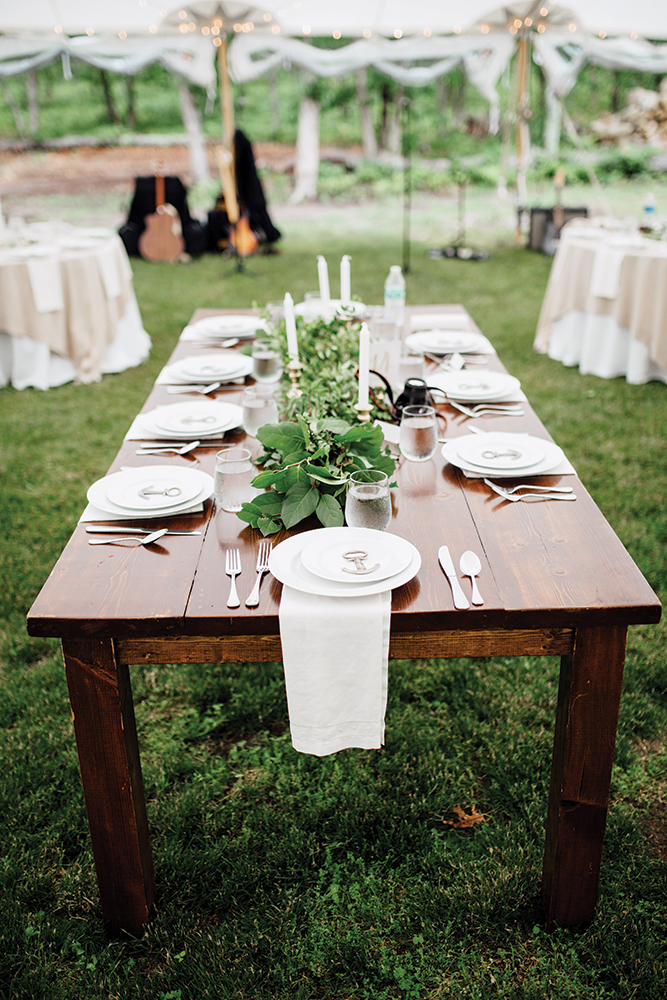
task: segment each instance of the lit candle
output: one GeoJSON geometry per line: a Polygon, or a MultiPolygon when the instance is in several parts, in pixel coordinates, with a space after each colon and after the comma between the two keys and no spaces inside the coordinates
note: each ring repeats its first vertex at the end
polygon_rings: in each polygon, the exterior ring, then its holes
{"type": "Polygon", "coordinates": [[[350,255],[344,255],[341,260],[340,267],[340,287],[341,305],[349,304],[351,300],[350,255]]]}
{"type": "Polygon", "coordinates": [[[317,263],[319,283],[320,297],[321,301],[325,304],[329,304],[330,300],[330,293],[327,262],[325,258],[321,255],[317,256],[317,263]]]}
{"type": "Polygon", "coordinates": [[[359,345],[359,373],[358,406],[361,409],[369,409],[369,366],[370,338],[368,325],[364,322],[361,327],[359,345]]]}
{"type": "Polygon", "coordinates": [[[288,357],[298,360],[298,346],[293,299],[288,291],[284,298],[284,307],[287,341],[288,357]]]}

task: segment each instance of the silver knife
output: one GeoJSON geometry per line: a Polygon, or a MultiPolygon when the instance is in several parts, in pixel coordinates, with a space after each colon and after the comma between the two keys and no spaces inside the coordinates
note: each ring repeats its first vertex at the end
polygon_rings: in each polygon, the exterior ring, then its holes
{"type": "MultiPolygon", "coordinates": [[[[86,533],[98,533],[117,534],[121,533],[130,534],[151,534],[152,530],[140,528],[101,526],[86,526],[86,533]]],[[[201,535],[201,531],[195,530],[192,531],[167,529],[165,533],[169,535],[201,535]]]]}
{"type": "Polygon", "coordinates": [[[438,553],[439,561],[443,569],[449,580],[456,609],[464,610],[470,607],[469,602],[462,590],[458,580],[454,566],[448,547],[444,545],[439,548],[438,553]]]}

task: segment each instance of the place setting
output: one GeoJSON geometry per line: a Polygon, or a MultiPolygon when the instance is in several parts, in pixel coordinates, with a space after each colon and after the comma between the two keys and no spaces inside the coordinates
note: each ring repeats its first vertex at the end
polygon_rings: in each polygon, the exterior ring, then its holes
{"type": "Polygon", "coordinates": [[[87,491],[88,505],[79,521],[151,519],[161,518],[202,511],[204,502],[213,495],[213,477],[199,470],[175,465],[156,465],[123,469],[106,476],[92,484],[87,491]]]}
{"type": "Polygon", "coordinates": [[[199,343],[222,341],[229,339],[242,340],[250,340],[254,338],[258,331],[266,331],[266,325],[263,319],[257,316],[244,314],[228,314],[206,317],[186,326],[180,336],[180,341],[199,343]]]}
{"type": "MultiPolygon", "coordinates": [[[[510,492],[503,487],[497,487],[490,479],[512,479],[545,475],[572,475],[576,472],[559,446],[548,440],[521,433],[497,432],[485,432],[479,434],[449,439],[442,447],[442,455],[451,464],[461,469],[467,478],[480,478],[503,497],[510,492]]],[[[570,488],[547,488],[542,498],[575,498],[570,488]]],[[[519,499],[529,498],[515,487],[512,495],[519,499]]],[[[542,487],[535,487],[535,491],[539,491],[542,487]]]]}
{"type": "Polygon", "coordinates": [[[480,333],[468,330],[444,329],[435,328],[422,330],[409,334],[405,339],[405,343],[410,349],[441,358],[449,354],[492,355],[496,353],[489,340],[480,333]]]}
{"type": "Polygon", "coordinates": [[[243,420],[243,409],[240,405],[224,402],[203,400],[167,404],[137,415],[124,440],[159,442],[174,444],[180,448],[189,442],[221,439],[227,431],[240,427],[243,420]]]}
{"type": "Polygon", "coordinates": [[[229,352],[186,357],[165,366],[156,380],[156,384],[179,387],[178,391],[183,391],[191,387],[207,386],[213,383],[218,383],[217,387],[229,383],[240,384],[253,370],[253,362],[251,357],[230,351],[229,352]]]}

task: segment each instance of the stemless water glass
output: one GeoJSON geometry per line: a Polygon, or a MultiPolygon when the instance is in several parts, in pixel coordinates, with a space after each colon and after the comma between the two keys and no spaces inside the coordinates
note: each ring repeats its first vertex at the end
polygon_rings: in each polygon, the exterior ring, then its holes
{"type": "Polygon", "coordinates": [[[243,428],[249,436],[256,437],[258,429],[265,424],[278,422],[278,408],[275,388],[269,385],[255,385],[245,389],[243,397],[243,428]]]}
{"type": "Polygon", "coordinates": [[[374,529],[383,531],[390,525],[392,513],[388,476],[380,470],[367,469],[354,472],[348,480],[345,510],[345,518],[348,526],[374,529]]]}
{"type": "Polygon", "coordinates": [[[282,365],[279,353],[270,342],[263,340],[255,340],[252,345],[253,375],[256,381],[262,383],[273,383],[278,381],[282,374],[282,365]]]}
{"type": "Polygon", "coordinates": [[[436,452],[438,441],[438,435],[435,411],[433,407],[426,405],[411,405],[403,408],[399,433],[399,444],[402,455],[410,461],[419,462],[424,462],[430,459],[436,452]]]}
{"type": "Polygon", "coordinates": [[[241,510],[243,502],[249,502],[255,494],[255,489],[250,485],[255,473],[252,458],[252,454],[249,449],[231,444],[217,453],[214,477],[214,494],[216,502],[224,511],[237,512],[241,510]]]}

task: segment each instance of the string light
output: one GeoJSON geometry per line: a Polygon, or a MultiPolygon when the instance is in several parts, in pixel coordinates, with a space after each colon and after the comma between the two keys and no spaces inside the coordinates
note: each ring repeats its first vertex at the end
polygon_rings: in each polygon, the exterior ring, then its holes
{"type": "Polygon", "coordinates": [[[606,38],[606,31],[600,29],[599,36],[602,39],[606,38]]]}
{"type": "Polygon", "coordinates": [[[153,34],[157,33],[158,29],[158,25],[150,25],[148,31],[153,34]]]}
{"type": "Polygon", "coordinates": [[[271,32],[275,34],[275,35],[280,34],[280,26],[276,24],[273,24],[271,28],[271,32]]]}
{"type": "Polygon", "coordinates": [[[528,27],[532,26],[533,21],[532,20],[530,17],[526,17],[528,18],[525,18],[525,25],[528,27]]]}
{"type": "MultiPolygon", "coordinates": [[[[242,26],[240,23],[236,23],[235,25],[234,23],[234,31],[238,33],[242,31],[242,26]]],[[[219,27],[218,30],[214,29],[214,33],[217,34],[219,33],[219,27]]]]}
{"type": "Polygon", "coordinates": [[[366,28],[363,32],[363,37],[367,39],[371,37],[372,33],[371,29],[366,28]]]}
{"type": "Polygon", "coordinates": [[[90,27],[86,29],[86,35],[89,35],[87,36],[92,37],[94,34],[94,29],[91,27],[90,27]]]}
{"type": "Polygon", "coordinates": [[[266,12],[263,16],[264,21],[268,23],[272,20],[272,16],[270,13],[266,12]]]}
{"type": "Polygon", "coordinates": [[[545,25],[543,23],[539,23],[537,27],[538,34],[539,33],[543,33],[546,29],[545,25]]]}
{"type": "Polygon", "coordinates": [[[122,30],[118,33],[118,37],[122,40],[126,39],[127,37],[127,33],[123,30],[122,30]]]}
{"type": "Polygon", "coordinates": [[[517,33],[517,29],[514,24],[512,24],[509,29],[512,34],[516,34],[517,33]]]}
{"type": "Polygon", "coordinates": [[[428,27],[423,29],[423,33],[425,37],[431,37],[432,32],[431,28],[428,27]]]}
{"type": "Polygon", "coordinates": [[[543,17],[547,17],[548,15],[548,9],[543,7],[540,11],[540,15],[543,17]]]}
{"type": "Polygon", "coordinates": [[[633,32],[630,34],[630,38],[633,40],[637,40],[638,36],[639,35],[635,32],[633,32]]]}
{"type": "Polygon", "coordinates": [[[61,25],[56,25],[54,28],[55,33],[61,34],[63,31],[63,29],[61,25]]]}
{"type": "Polygon", "coordinates": [[[462,29],[461,28],[459,25],[453,27],[453,33],[458,34],[460,34],[462,29]]]}
{"type": "Polygon", "coordinates": [[[210,34],[211,30],[208,26],[203,26],[201,30],[202,30],[202,34],[207,36],[210,34]]]}
{"type": "Polygon", "coordinates": [[[305,24],[302,28],[302,31],[304,35],[309,35],[311,31],[311,30],[310,26],[305,26],[305,24]]]}
{"type": "Polygon", "coordinates": [[[400,39],[401,38],[403,33],[401,29],[395,29],[393,34],[396,39],[400,39]]]}
{"type": "Polygon", "coordinates": [[[513,23],[514,27],[518,30],[522,25],[522,23],[521,19],[516,18],[513,23]]]}
{"type": "Polygon", "coordinates": [[[188,32],[188,28],[187,24],[179,24],[179,28],[180,32],[184,34],[188,32]]]}
{"type": "Polygon", "coordinates": [[[337,30],[334,30],[332,34],[334,39],[340,39],[341,37],[341,32],[337,30]]]}
{"type": "Polygon", "coordinates": [[[222,45],[222,40],[218,37],[214,37],[213,42],[214,46],[218,47],[222,45]]]}
{"type": "Polygon", "coordinates": [[[187,12],[184,10],[180,10],[178,14],[179,18],[182,20],[186,20],[187,18],[187,12]]]}
{"type": "Polygon", "coordinates": [[[574,33],[575,31],[576,33],[577,28],[576,24],[572,23],[571,22],[568,26],[570,32],[574,33]]]}
{"type": "Polygon", "coordinates": [[[488,34],[490,29],[489,30],[489,25],[485,24],[481,24],[481,32],[484,34],[488,34]]]}

